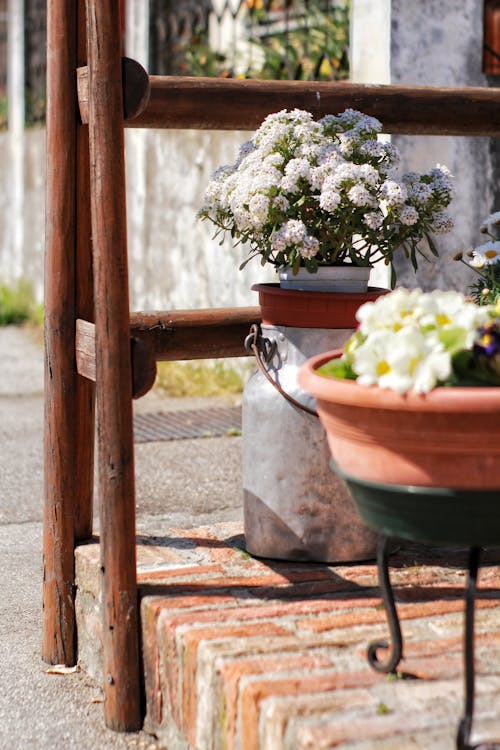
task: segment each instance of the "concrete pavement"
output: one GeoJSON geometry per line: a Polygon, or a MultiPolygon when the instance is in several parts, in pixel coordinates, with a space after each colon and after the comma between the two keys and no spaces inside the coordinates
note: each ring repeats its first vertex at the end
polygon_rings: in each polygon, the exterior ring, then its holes
{"type": "MultiPolygon", "coordinates": [[[[129,735],[112,733],[104,728],[101,690],[83,673],[56,675],[46,673],[47,665],[41,661],[41,588],[42,580],[43,450],[43,351],[40,334],[29,329],[14,326],[0,329],[0,432],[2,449],[0,455],[0,686],[0,750],[43,750],[57,746],[66,748],[155,749],[159,747],[150,736],[142,732],[129,735]]],[[[240,519],[241,497],[240,437],[223,437],[203,440],[184,440],[136,445],[136,457],[138,530],[158,533],[165,526],[189,527],[211,522],[240,519]]],[[[137,409],[154,411],[194,407],[200,401],[167,399],[154,392],[135,404],[137,409]]]]}

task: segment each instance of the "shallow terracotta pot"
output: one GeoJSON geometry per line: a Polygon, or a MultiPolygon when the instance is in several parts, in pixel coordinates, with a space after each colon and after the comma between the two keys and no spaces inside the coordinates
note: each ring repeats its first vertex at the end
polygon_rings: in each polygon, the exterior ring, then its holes
{"type": "Polygon", "coordinates": [[[353,329],[356,325],[355,314],[359,307],[366,302],[375,301],[379,296],[386,294],[389,290],[370,286],[366,292],[325,292],[283,289],[279,284],[262,283],[251,286],[252,290],[259,292],[259,303],[261,308],[262,322],[266,325],[276,325],[305,328],[344,329],[353,329]]]}
{"type": "Polygon", "coordinates": [[[403,395],[376,387],[360,386],[354,381],[323,377],[317,373],[318,368],[333,358],[341,355],[341,350],[335,350],[309,358],[299,370],[298,381],[302,388],[316,397],[319,416],[326,431],[332,457],[342,472],[358,479],[390,484],[463,489],[500,489],[500,387],[471,387],[437,388],[427,394],[408,393],[403,395]]]}

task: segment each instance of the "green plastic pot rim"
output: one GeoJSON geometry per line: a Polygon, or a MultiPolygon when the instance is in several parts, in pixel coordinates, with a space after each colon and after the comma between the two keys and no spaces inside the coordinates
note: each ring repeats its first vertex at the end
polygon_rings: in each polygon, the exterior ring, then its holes
{"type": "Polygon", "coordinates": [[[343,471],[338,466],[332,457],[329,463],[333,472],[349,483],[350,482],[367,489],[380,490],[390,493],[402,493],[410,495],[436,496],[437,499],[441,498],[458,498],[462,497],[467,498],[479,494],[482,496],[500,497],[500,486],[498,489],[492,488],[484,489],[480,488],[474,489],[463,489],[436,487],[421,486],[417,485],[405,485],[376,482],[364,479],[358,478],[343,471]]]}

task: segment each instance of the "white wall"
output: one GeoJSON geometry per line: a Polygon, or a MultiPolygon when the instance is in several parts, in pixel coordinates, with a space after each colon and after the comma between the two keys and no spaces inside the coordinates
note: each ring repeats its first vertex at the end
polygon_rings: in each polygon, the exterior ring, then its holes
{"type": "MultiPolygon", "coordinates": [[[[203,190],[212,172],[220,165],[234,160],[240,143],[248,138],[248,133],[189,131],[131,131],[126,132],[131,306],[135,309],[159,309],[256,304],[256,294],[248,290],[254,281],[272,279],[272,269],[262,269],[255,260],[241,273],[237,267],[245,255],[241,249],[232,249],[229,241],[222,247],[211,240],[212,227],[195,219],[202,202],[203,190]]],[[[482,19],[481,3],[472,0],[353,0],[353,71],[355,80],[367,82],[443,85],[487,85],[481,70],[482,19]]],[[[463,266],[448,260],[453,253],[481,240],[478,229],[481,218],[499,206],[493,206],[494,180],[490,151],[491,139],[477,138],[394,137],[394,141],[404,153],[404,168],[424,171],[438,162],[447,164],[455,175],[458,193],[452,205],[457,229],[443,241],[441,261],[423,264],[416,278],[407,265],[399,269],[400,284],[465,288],[471,277],[463,266]]],[[[0,133],[0,219],[3,230],[0,234],[0,280],[14,280],[21,272],[33,282],[39,300],[43,294],[44,209],[44,130],[34,129],[25,131],[23,143],[13,142],[6,133],[0,133]],[[12,219],[18,154],[24,151],[22,176],[25,186],[21,233],[24,237],[22,250],[13,250],[12,219]]]]}

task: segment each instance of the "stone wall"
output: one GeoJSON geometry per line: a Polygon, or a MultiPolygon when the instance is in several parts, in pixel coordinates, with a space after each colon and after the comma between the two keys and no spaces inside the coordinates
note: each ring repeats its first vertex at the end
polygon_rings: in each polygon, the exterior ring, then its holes
{"type": "MultiPolygon", "coordinates": [[[[403,0],[353,0],[353,79],[362,82],[447,86],[488,86],[488,80],[482,72],[482,4],[474,0],[420,0],[414,3],[403,0]],[[373,28],[377,28],[376,47],[373,43],[373,28]]],[[[455,253],[480,242],[479,224],[487,214],[500,207],[495,204],[495,189],[494,152],[496,139],[460,137],[397,136],[392,139],[403,154],[402,170],[414,170],[425,172],[437,163],[446,164],[455,176],[457,193],[449,209],[456,223],[452,234],[439,237],[440,259],[429,263],[422,261],[416,276],[408,263],[401,257],[397,263],[398,282],[410,287],[466,289],[474,276],[463,265],[449,260],[455,253]]]]}

